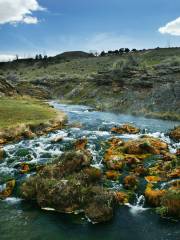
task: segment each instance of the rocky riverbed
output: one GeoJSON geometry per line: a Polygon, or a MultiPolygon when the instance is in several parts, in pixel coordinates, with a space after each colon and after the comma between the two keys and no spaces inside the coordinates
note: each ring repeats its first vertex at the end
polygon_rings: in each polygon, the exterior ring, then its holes
{"type": "Polygon", "coordinates": [[[169,135],[169,130],[180,124],[177,122],[156,120],[117,114],[93,111],[94,110],[84,106],[58,104],[52,101],[53,106],[63,110],[68,114],[69,124],[65,129],[55,131],[47,135],[28,140],[24,140],[14,144],[5,145],[3,156],[1,153],[0,176],[0,193],[1,199],[0,206],[2,214],[0,218],[2,239],[12,239],[11,233],[6,233],[10,227],[20,240],[28,232],[30,239],[40,236],[43,232],[43,227],[40,223],[51,223],[49,229],[44,230],[47,234],[45,240],[52,235],[54,239],[58,239],[58,234],[62,234],[62,239],[70,238],[75,240],[83,230],[89,232],[89,237],[83,233],[83,239],[95,239],[106,236],[106,239],[113,239],[119,235],[123,239],[133,239],[135,233],[140,233],[139,239],[148,239],[147,232],[151,230],[155,239],[162,239],[166,238],[172,240],[178,239],[179,232],[174,230],[179,226],[178,219],[180,215],[179,170],[179,147],[178,130],[176,129],[169,135]],[[95,223],[110,221],[107,226],[107,222],[91,231],[88,222],[95,223]],[[30,229],[34,226],[34,220],[39,226],[36,233],[31,233],[30,229]],[[73,236],[75,230],[73,226],[74,222],[79,223],[77,233],[73,236]],[[64,230],[70,227],[69,234],[64,230]],[[159,231],[160,224],[163,229],[160,233],[159,231]],[[107,235],[106,227],[111,232],[107,235]],[[66,228],[62,222],[65,218],[66,228]],[[74,213],[67,216],[63,214],[74,213]],[[55,219],[56,223],[52,223],[55,219]]]}

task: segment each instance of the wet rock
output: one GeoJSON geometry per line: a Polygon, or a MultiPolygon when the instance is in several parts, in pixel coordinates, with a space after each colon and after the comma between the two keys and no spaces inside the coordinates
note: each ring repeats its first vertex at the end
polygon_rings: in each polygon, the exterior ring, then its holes
{"type": "Polygon", "coordinates": [[[86,138],[81,138],[83,139],[79,139],[75,142],[74,146],[75,144],[75,149],[78,150],[84,150],[86,147],[88,142],[86,138]]]}
{"type": "Polygon", "coordinates": [[[145,179],[147,182],[152,183],[156,183],[160,181],[162,181],[162,179],[160,177],[156,176],[146,176],[145,179]]]}
{"type": "Polygon", "coordinates": [[[123,166],[124,166],[124,162],[122,161],[120,160],[122,159],[117,158],[113,157],[115,158],[112,157],[112,159],[106,162],[106,165],[108,169],[115,170],[122,170],[123,166]]]}
{"type": "Polygon", "coordinates": [[[140,129],[132,125],[128,124],[124,124],[124,125],[117,127],[113,127],[111,130],[111,132],[121,134],[127,134],[125,133],[130,134],[136,134],[140,132],[140,129]]]}
{"type": "Polygon", "coordinates": [[[88,218],[91,222],[95,224],[96,223],[105,222],[111,220],[113,216],[113,208],[109,206],[107,205],[109,204],[103,204],[95,202],[94,202],[90,204],[89,205],[85,210],[85,213],[88,218]]]}
{"type": "Polygon", "coordinates": [[[140,176],[142,177],[147,175],[149,172],[149,170],[143,166],[141,165],[136,167],[135,167],[133,171],[135,174],[135,175],[140,176]]]}
{"type": "Polygon", "coordinates": [[[51,139],[51,143],[58,143],[62,141],[63,141],[63,136],[56,136],[55,138],[51,139]]]}
{"type": "Polygon", "coordinates": [[[124,141],[122,139],[118,138],[111,138],[108,142],[110,145],[115,147],[124,145],[124,141]]]}
{"type": "Polygon", "coordinates": [[[163,158],[161,158],[165,161],[171,161],[176,159],[176,155],[172,154],[168,152],[165,152],[163,158]]]}
{"type": "Polygon", "coordinates": [[[29,172],[30,170],[30,168],[28,164],[24,163],[23,164],[22,162],[21,167],[20,173],[24,174],[29,172]]]}
{"type": "Polygon", "coordinates": [[[124,144],[125,152],[129,154],[143,154],[147,153],[152,154],[159,154],[163,151],[167,151],[168,150],[168,146],[167,143],[164,142],[157,138],[149,137],[145,136],[137,140],[133,140],[129,141],[124,144]]]}
{"type": "Polygon", "coordinates": [[[179,141],[180,139],[180,126],[175,127],[173,130],[172,129],[169,133],[170,138],[171,138],[175,141],[179,141]]]}
{"type": "Polygon", "coordinates": [[[15,180],[12,180],[8,181],[8,182],[4,184],[2,188],[0,188],[0,198],[5,198],[9,197],[12,193],[15,186],[16,181],[15,180]]]}
{"type": "Polygon", "coordinates": [[[138,178],[134,175],[129,175],[125,177],[123,183],[124,181],[124,185],[126,189],[133,189],[133,190],[137,188],[138,182],[138,178]]]}
{"type": "Polygon", "coordinates": [[[90,195],[88,200],[87,207],[85,207],[85,213],[88,218],[89,219],[94,223],[96,223],[108,221],[112,219],[113,215],[113,207],[115,203],[115,201],[114,194],[111,192],[101,187],[93,187],[90,192],[90,195]]]}
{"type": "Polygon", "coordinates": [[[22,133],[22,137],[28,139],[32,139],[36,137],[36,134],[31,131],[32,130],[27,129],[22,133]]]}
{"type": "Polygon", "coordinates": [[[126,166],[130,166],[128,167],[134,168],[139,164],[145,159],[151,155],[164,154],[168,153],[168,147],[167,143],[164,142],[157,138],[150,137],[146,136],[144,136],[140,138],[135,140],[130,140],[126,142],[124,142],[120,140],[113,139],[109,141],[110,146],[106,151],[104,157],[104,162],[106,165],[108,169],[115,170],[121,170],[126,166]]]}
{"type": "Polygon", "coordinates": [[[171,178],[179,178],[180,176],[180,168],[177,168],[173,169],[169,174],[168,172],[168,177],[171,178]]]}
{"type": "Polygon", "coordinates": [[[84,168],[84,173],[87,174],[88,178],[87,176],[89,182],[93,183],[94,182],[100,181],[102,177],[102,171],[100,169],[93,167],[89,167],[85,169],[84,168]]]}
{"type": "Polygon", "coordinates": [[[77,172],[81,170],[82,168],[90,166],[90,165],[92,158],[92,157],[89,151],[85,150],[83,151],[74,151],[66,152],[56,160],[57,164],[51,164],[49,165],[45,168],[40,173],[42,176],[43,177],[59,179],[68,175],[74,172],[77,172]]]}
{"type": "Polygon", "coordinates": [[[121,174],[117,171],[116,171],[110,170],[112,171],[107,171],[106,174],[107,179],[113,180],[114,181],[118,180],[118,179],[120,175],[121,174]]]}

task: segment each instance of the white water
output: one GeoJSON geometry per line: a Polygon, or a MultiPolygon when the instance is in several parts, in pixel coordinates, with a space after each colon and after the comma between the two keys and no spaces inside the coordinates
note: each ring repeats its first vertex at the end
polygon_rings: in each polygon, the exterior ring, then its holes
{"type": "Polygon", "coordinates": [[[138,196],[137,194],[136,197],[136,201],[134,205],[133,205],[129,203],[124,204],[130,208],[130,212],[134,215],[136,215],[140,213],[149,209],[150,208],[144,208],[145,201],[145,197],[142,195],[138,196]]]}

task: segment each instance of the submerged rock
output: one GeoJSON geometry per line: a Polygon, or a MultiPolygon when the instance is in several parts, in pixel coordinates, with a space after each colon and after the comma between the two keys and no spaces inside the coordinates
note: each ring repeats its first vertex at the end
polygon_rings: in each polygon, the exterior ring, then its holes
{"type": "Polygon", "coordinates": [[[102,174],[100,170],[90,166],[91,160],[91,156],[89,152],[85,150],[81,151],[68,152],[64,154],[53,164],[48,165],[41,169],[36,176],[30,177],[27,181],[22,184],[21,189],[21,193],[22,197],[28,200],[35,200],[41,208],[49,208],[54,209],[59,212],[67,213],[71,213],[76,212],[80,210],[84,211],[86,216],[93,222],[101,222],[106,221],[111,219],[113,215],[113,208],[114,196],[112,192],[102,187],[102,174]]]}
{"type": "Polygon", "coordinates": [[[132,125],[128,124],[124,124],[124,125],[116,127],[113,127],[111,130],[111,132],[121,134],[127,134],[125,133],[130,134],[136,134],[140,132],[140,129],[132,125]]]}

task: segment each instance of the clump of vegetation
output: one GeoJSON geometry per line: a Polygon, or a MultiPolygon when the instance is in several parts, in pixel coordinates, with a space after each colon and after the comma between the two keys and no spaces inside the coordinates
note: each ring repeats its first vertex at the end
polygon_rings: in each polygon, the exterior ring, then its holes
{"type": "Polygon", "coordinates": [[[131,69],[139,66],[140,62],[139,58],[132,55],[129,55],[129,56],[125,58],[121,58],[114,62],[112,66],[112,70],[117,70],[123,72],[128,69],[131,69]]]}
{"type": "Polygon", "coordinates": [[[161,63],[156,66],[158,67],[176,67],[180,66],[180,57],[178,56],[171,56],[173,57],[169,57],[165,59],[164,59],[160,62],[161,63]]]}

